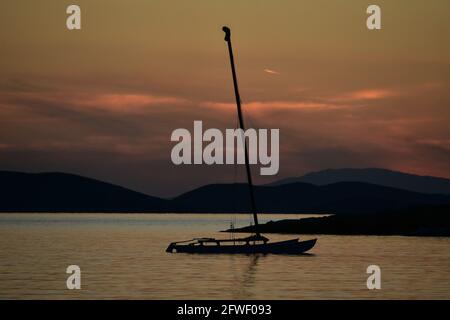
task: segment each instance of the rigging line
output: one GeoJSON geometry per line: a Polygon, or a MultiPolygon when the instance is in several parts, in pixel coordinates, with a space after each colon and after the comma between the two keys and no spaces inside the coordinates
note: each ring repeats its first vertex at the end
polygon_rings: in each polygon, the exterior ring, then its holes
{"type": "MultiPolygon", "coordinates": [[[[237,192],[237,165],[236,161],[233,161],[233,208],[233,212],[231,212],[231,216],[230,218],[232,226],[233,230],[236,222],[236,215],[238,210],[237,205],[237,196],[236,198],[237,192]]],[[[235,129],[239,127],[239,124],[237,119],[236,118],[235,129]]],[[[232,231],[231,236],[232,234],[233,240],[234,238],[234,231],[232,231]]],[[[233,151],[233,157],[234,155],[234,149],[233,151]]]]}
{"type": "MultiPolygon", "coordinates": [[[[245,108],[245,103],[244,103],[241,98],[241,111],[244,118],[246,119],[247,125],[246,129],[255,129],[257,132],[258,128],[256,127],[250,112],[245,108]]],[[[253,218],[253,214],[252,212],[248,212],[247,214],[248,220],[248,225],[253,226],[254,224],[253,218]]],[[[248,148],[248,144],[246,144],[247,149],[248,151],[246,152],[250,152],[250,150],[248,148]]],[[[237,126],[239,129],[239,121],[237,121],[237,126]]]]}
{"type": "MultiPolygon", "coordinates": [[[[238,177],[238,166],[237,161],[234,161],[234,195],[235,195],[234,199],[235,211],[235,215],[233,215],[234,221],[235,222],[237,221],[236,216],[237,214],[241,214],[245,213],[240,210],[238,210],[237,201],[237,196],[236,198],[237,192],[237,187],[240,182],[237,177],[238,177]]],[[[247,213],[248,223],[248,225],[252,226],[253,224],[253,214],[251,211],[247,213]]],[[[235,129],[239,129],[240,127],[239,120],[236,120],[235,129]]],[[[236,148],[235,152],[234,150],[235,154],[236,160],[238,151],[236,148]]]]}
{"type": "Polygon", "coordinates": [[[252,128],[256,130],[257,130],[260,128],[257,122],[253,116],[250,111],[246,110],[247,109],[243,108],[243,112],[244,116],[246,119],[248,124],[249,124],[248,128],[252,128]]]}
{"type": "MultiPolygon", "coordinates": [[[[246,129],[255,129],[257,133],[259,128],[259,126],[255,123],[257,123],[252,116],[250,111],[245,108],[245,103],[242,102],[242,98],[241,100],[242,110],[243,115],[247,122],[247,124],[248,124],[246,129]]],[[[248,219],[249,225],[253,226],[253,215],[250,211],[248,214],[248,219]]]]}

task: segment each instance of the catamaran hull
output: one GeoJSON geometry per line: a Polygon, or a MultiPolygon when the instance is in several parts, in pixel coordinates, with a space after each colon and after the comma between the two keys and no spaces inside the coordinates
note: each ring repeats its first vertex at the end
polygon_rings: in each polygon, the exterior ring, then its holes
{"type": "Polygon", "coordinates": [[[291,240],[263,244],[223,245],[196,245],[170,244],[166,250],[166,252],[170,252],[200,254],[254,254],[258,253],[267,254],[301,254],[306,252],[313,248],[316,243],[317,239],[308,240],[306,241],[299,241],[299,239],[293,239],[291,240]]]}

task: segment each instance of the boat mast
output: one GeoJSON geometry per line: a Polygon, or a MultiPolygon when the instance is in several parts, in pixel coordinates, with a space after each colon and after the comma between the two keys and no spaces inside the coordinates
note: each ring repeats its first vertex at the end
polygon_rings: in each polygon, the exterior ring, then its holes
{"type": "MultiPolygon", "coordinates": [[[[225,32],[225,41],[227,42],[228,46],[230,61],[232,73],[236,102],[240,128],[245,132],[244,122],[241,107],[241,102],[238,88],[237,79],[234,62],[231,40],[231,30],[225,26],[221,29],[225,32]]],[[[249,158],[246,140],[244,135],[243,138],[245,161],[247,177],[249,188],[250,193],[251,205],[254,221],[254,227],[256,235],[260,237],[259,228],[254,193],[252,178],[249,162],[249,158]]]]}

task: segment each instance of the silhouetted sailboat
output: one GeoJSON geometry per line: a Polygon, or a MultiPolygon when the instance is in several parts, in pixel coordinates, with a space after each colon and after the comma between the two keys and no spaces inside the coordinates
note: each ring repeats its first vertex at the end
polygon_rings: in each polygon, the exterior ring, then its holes
{"type": "MultiPolygon", "coordinates": [[[[245,238],[231,239],[199,238],[185,241],[173,242],[167,247],[166,252],[195,253],[225,253],[229,254],[240,253],[244,253],[248,254],[255,253],[299,254],[303,253],[311,249],[315,244],[318,239],[313,239],[300,242],[298,238],[284,241],[270,243],[268,239],[260,234],[253,187],[252,177],[250,169],[247,145],[244,138],[244,151],[246,170],[250,194],[251,206],[253,214],[254,226],[255,234],[245,238]]],[[[245,131],[240,99],[235,68],[231,42],[231,32],[229,28],[224,25],[223,29],[228,47],[231,66],[236,102],[240,128],[245,131]]]]}

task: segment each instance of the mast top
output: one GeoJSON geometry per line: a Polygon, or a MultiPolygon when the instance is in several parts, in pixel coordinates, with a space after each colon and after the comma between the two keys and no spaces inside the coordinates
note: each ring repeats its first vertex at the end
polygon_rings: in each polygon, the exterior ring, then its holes
{"type": "Polygon", "coordinates": [[[231,36],[231,31],[229,27],[225,26],[223,26],[222,29],[225,33],[225,37],[224,40],[228,42],[229,40],[230,42],[231,36]]]}

